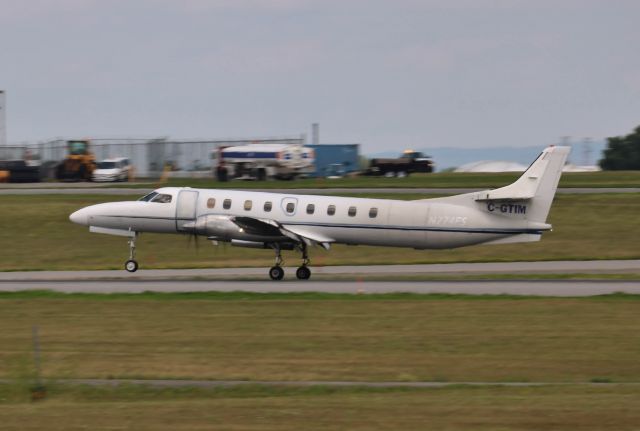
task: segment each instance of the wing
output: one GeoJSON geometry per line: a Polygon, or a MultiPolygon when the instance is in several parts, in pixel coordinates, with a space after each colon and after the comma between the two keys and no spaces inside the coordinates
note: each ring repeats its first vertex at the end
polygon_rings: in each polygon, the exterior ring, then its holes
{"type": "Polygon", "coordinates": [[[319,232],[314,231],[313,227],[283,224],[274,220],[257,218],[242,216],[232,217],[231,221],[248,233],[257,235],[272,236],[284,236],[289,238],[296,242],[308,245],[318,245],[328,250],[330,246],[335,240],[319,232]]]}

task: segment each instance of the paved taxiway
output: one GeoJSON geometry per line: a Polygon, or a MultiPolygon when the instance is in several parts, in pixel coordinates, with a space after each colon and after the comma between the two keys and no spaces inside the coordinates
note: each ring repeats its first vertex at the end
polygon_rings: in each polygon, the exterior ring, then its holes
{"type": "MultiPolygon", "coordinates": [[[[239,190],[295,194],[356,194],[374,193],[397,194],[429,194],[452,195],[479,191],[487,189],[463,188],[316,188],[294,189],[243,189],[241,185],[233,190],[239,190]]],[[[12,187],[10,188],[0,188],[0,195],[25,195],[58,194],[125,195],[141,196],[153,190],[153,188],[82,187],[78,188],[54,187],[28,188],[12,187]]],[[[640,193],[640,188],[559,188],[557,192],[561,194],[582,194],[605,193],[640,193]]]]}
{"type": "Polygon", "coordinates": [[[0,282],[0,291],[50,290],[67,293],[140,293],[147,291],[158,292],[206,292],[210,291],[225,292],[237,291],[263,293],[316,292],[358,294],[397,293],[496,295],[500,294],[567,297],[590,296],[617,293],[640,294],[640,281],[552,281],[546,280],[516,281],[329,281],[285,281],[279,282],[265,281],[124,281],[40,281],[0,282]]]}

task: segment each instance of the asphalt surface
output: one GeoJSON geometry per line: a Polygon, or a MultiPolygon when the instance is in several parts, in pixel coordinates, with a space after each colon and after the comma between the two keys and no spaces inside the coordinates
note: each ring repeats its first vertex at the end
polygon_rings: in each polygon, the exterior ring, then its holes
{"type": "Polygon", "coordinates": [[[70,293],[78,292],[93,293],[139,293],[147,291],[166,292],[240,291],[266,293],[315,292],[360,294],[406,292],[410,293],[489,294],[533,295],[548,296],[587,296],[617,293],[640,294],[640,280],[526,280],[528,274],[565,274],[576,273],[603,274],[626,274],[640,273],[640,260],[605,260],[597,261],[514,262],[500,263],[478,263],[411,265],[333,266],[312,268],[312,280],[299,281],[294,276],[295,268],[285,267],[286,279],[277,283],[268,279],[266,268],[233,268],[166,270],[141,270],[132,274],[123,270],[6,272],[0,273],[0,291],[49,290],[70,293]],[[394,277],[420,276],[431,277],[455,275],[459,276],[488,275],[493,274],[522,275],[520,280],[463,280],[393,281],[394,277]]]}
{"type": "MultiPolygon", "coordinates": [[[[469,188],[316,188],[294,189],[245,189],[238,187],[232,190],[239,190],[296,194],[355,194],[374,193],[407,194],[411,193],[420,194],[436,194],[451,195],[474,192],[487,189],[469,188]]],[[[104,195],[132,195],[141,196],[153,190],[153,188],[126,188],[104,187],[41,187],[22,187],[0,188],[0,195],[30,195],[53,194],[81,194],[104,195]]],[[[621,193],[640,193],[640,188],[560,188],[557,192],[563,194],[621,193]]]]}
{"type": "Polygon", "coordinates": [[[310,292],[359,294],[394,293],[496,295],[505,294],[514,295],[567,297],[591,296],[617,293],[640,294],[640,281],[549,281],[545,280],[519,281],[424,281],[418,282],[378,281],[291,281],[275,282],[266,281],[77,281],[40,281],[0,282],[0,291],[49,290],[66,293],[126,293],[159,292],[236,292],[275,293],[310,292]]]}
{"type": "MultiPolygon", "coordinates": [[[[594,261],[555,261],[464,263],[403,265],[328,266],[311,268],[314,275],[326,275],[363,277],[380,276],[386,277],[420,275],[430,276],[447,275],[527,274],[565,274],[569,273],[608,274],[640,273],[640,260],[598,260],[594,261]]],[[[122,281],[187,280],[249,278],[266,276],[267,267],[241,268],[168,269],[162,270],[144,270],[144,262],[140,262],[143,269],[131,274],[123,270],[71,271],[0,272],[0,282],[71,281],[100,281],[115,280],[122,281]]],[[[293,276],[295,267],[286,267],[285,271],[289,278],[293,276]]]]}

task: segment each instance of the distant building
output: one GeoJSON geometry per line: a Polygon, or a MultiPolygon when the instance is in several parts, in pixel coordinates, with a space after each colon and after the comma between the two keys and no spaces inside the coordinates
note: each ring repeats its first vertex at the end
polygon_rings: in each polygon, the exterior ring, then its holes
{"type": "Polygon", "coordinates": [[[462,172],[469,173],[479,173],[502,172],[524,172],[527,168],[526,166],[519,163],[507,161],[479,161],[477,162],[467,163],[455,169],[456,173],[462,172]]]}
{"type": "Polygon", "coordinates": [[[566,164],[563,169],[563,172],[598,172],[603,170],[598,166],[594,165],[580,165],[566,164]]]}
{"type": "Polygon", "coordinates": [[[359,170],[359,144],[321,144],[315,145],[311,144],[306,146],[313,149],[315,153],[315,165],[316,167],[314,175],[316,177],[339,176],[359,170]]]}

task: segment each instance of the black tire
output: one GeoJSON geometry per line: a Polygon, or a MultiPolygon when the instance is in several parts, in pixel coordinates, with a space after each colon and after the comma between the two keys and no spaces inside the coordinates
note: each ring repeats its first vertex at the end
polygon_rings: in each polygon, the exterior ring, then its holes
{"type": "Polygon", "coordinates": [[[217,177],[218,181],[223,182],[229,181],[228,180],[228,172],[226,168],[218,168],[217,173],[217,177]]]}
{"type": "Polygon", "coordinates": [[[76,179],[77,181],[86,180],[87,178],[86,171],[86,167],[83,165],[81,165],[78,170],[76,174],[76,179]]]}
{"type": "Polygon", "coordinates": [[[311,275],[311,271],[310,270],[307,266],[303,265],[296,270],[296,277],[301,280],[307,280],[309,279],[311,275]]]}
{"type": "Polygon", "coordinates": [[[269,275],[272,280],[277,281],[282,280],[284,276],[284,270],[279,266],[272,266],[269,271],[269,275]]]}
{"type": "Polygon", "coordinates": [[[139,267],[137,262],[134,260],[127,260],[125,263],[125,270],[131,273],[136,272],[138,268],[139,267]]]}
{"type": "Polygon", "coordinates": [[[56,168],[56,179],[61,180],[65,179],[64,176],[64,163],[60,163],[56,168]]]}
{"type": "Polygon", "coordinates": [[[264,168],[260,168],[259,170],[258,168],[257,174],[256,176],[258,181],[265,181],[267,178],[266,170],[264,168]]]}

